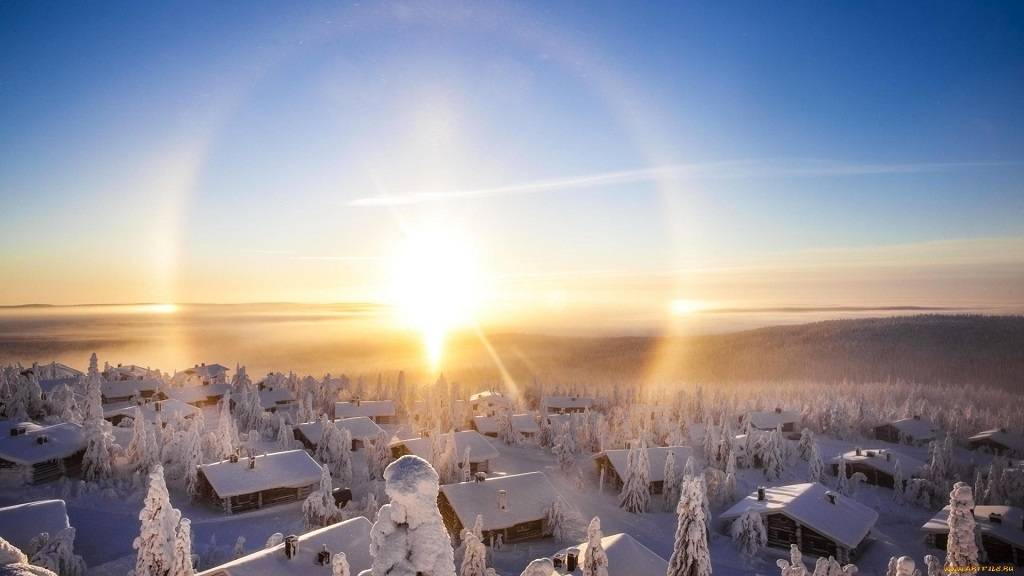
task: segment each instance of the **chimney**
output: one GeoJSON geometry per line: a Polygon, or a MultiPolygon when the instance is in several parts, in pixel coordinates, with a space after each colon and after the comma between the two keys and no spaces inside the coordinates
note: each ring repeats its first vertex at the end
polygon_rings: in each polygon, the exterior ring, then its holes
{"type": "Polygon", "coordinates": [[[760,485],[757,489],[757,497],[758,501],[764,501],[765,499],[765,487],[760,485]]]}
{"type": "Polygon", "coordinates": [[[991,512],[988,518],[990,523],[997,524],[1002,524],[1003,517],[1001,513],[991,512]]]}
{"type": "Polygon", "coordinates": [[[856,447],[858,448],[855,448],[855,453],[857,456],[861,456],[862,454],[862,450],[860,447],[856,447]]]}
{"type": "Polygon", "coordinates": [[[162,408],[162,402],[157,402],[155,403],[154,404],[154,408],[155,412],[161,412],[162,408]]]}
{"type": "Polygon", "coordinates": [[[36,437],[36,443],[41,445],[44,444],[48,443],[48,437],[44,434],[43,434],[36,437]]]}
{"type": "Polygon", "coordinates": [[[889,451],[885,452],[885,458],[887,462],[891,462],[892,460],[892,455],[889,451]]]}
{"type": "Polygon", "coordinates": [[[825,496],[829,503],[835,505],[836,503],[836,495],[834,492],[830,491],[826,491],[825,496]]]}
{"type": "Polygon", "coordinates": [[[484,483],[486,479],[486,473],[482,472],[478,472],[474,475],[474,479],[476,483],[484,483]]]}
{"type": "Polygon", "coordinates": [[[921,420],[921,418],[919,414],[915,414],[913,417],[914,420],[921,420]]]}
{"type": "Polygon", "coordinates": [[[776,407],[775,409],[775,413],[777,414],[781,414],[781,409],[780,407],[776,407]]]}
{"type": "Polygon", "coordinates": [[[248,460],[248,468],[252,471],[255,467],[256,459],[254,455],[249,455],[248,460]]]}
{"type": "Polygon", "coordinates": [[[293,534],[286,537],[284,541],[284,548],[283,548],[286,558],[290,560],[295,557],[298,551],[299,540],[297,536],[293,534]]]}
{"type": "Polygon", "coordinates": [[[508,511],[508,494],[507,490],[502,489],[497,491],[498,506],[500,511],[508,511]]]}
{"type": "Polygon", "coordinates": [[[579,551],[577,548],[571,548],[567,551],[566,558],[566,570],[568,574],[574,572],[578,565],[578,561],[579,551]]]}
{"type": "Polygon", "coordinates": [[[229,456],[229,462],[232,463],[237,463],[239,459],[238,454],[234,453],[229,456]]]}
{"type": "Polygon", "coordinates": [[[26,434],[27,430],[26,426],[15,426],[10,429],[10,436],[15,437],[13,436],[18,436],[26,434]]]}
{"type": "Polygon", "coordinates": [[[331,554],[327,546],[327,544],[323,544],[321,549],[317,556],[316,563],[322,566],[330,565],[331,561],[331,554]]]}

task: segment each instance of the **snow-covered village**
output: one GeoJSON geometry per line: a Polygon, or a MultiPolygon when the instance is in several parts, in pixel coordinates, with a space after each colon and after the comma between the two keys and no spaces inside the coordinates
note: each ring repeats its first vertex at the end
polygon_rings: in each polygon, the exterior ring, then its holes
{"type": "Polygon", "coordinates": [[[1024,572],[1024,6],[1021,2],[539,1],[474,0],[65,2],[2,0],[0,18],[0,576],[937,576],[1024,572]]]}

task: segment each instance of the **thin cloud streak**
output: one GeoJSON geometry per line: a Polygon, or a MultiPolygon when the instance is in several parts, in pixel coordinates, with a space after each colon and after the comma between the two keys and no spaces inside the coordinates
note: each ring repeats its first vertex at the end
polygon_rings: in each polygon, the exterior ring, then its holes
{"type": "Polygon", "coordinates": [[[662,180],[703,179],[733,179],[880,175],[887,174],[920,174],[974,168],[1020,166],[1019,162],[969,162],[882,164],[852,164],[821,162],[810,162],[805,165],[783,165],[762,161],[726,161],[710,163],[679,164],[601,173],[571,177],[547,179],[487,188],[438,191],[428,191],[363,197],[350,201],[348,205],[354,207],[390,207],[462,199],[478,199],[577,189],[588,189],[615,185],[651,182],[662,180]]]}
{"type": "Polygon", "coordinates": [[[374,261],[382,259],[376,256],[341,256],[323,255],[321,256],[294,256],[290,258],[291,260],[310,261],[374,261]]]}

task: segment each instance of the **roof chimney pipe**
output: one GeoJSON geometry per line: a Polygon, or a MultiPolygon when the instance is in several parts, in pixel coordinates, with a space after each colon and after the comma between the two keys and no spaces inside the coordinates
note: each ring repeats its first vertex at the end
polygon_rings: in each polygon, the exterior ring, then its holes
{"type": "Polygon", "coordinates": [[[759,486],[757,489],[757,497],[758,501],[763,501],[765,500],[765,496],[766,490],[764,486],[759,486]]]}

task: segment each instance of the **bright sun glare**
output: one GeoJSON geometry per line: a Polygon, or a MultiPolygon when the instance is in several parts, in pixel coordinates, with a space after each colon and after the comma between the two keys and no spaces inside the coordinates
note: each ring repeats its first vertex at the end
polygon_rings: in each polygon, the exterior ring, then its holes
{"type": "Polygon", "coordinates": [[[392,287],[392,303],[396,307],[402,323],[420,332],[428,362],[433,370],[438,370],[444,351],[446,338],[453,329],[471,324],[480,301],[480,275],[475,256],[468,240],[449,230],[425,230],[409,234],[393,262],[392,287]]]}

